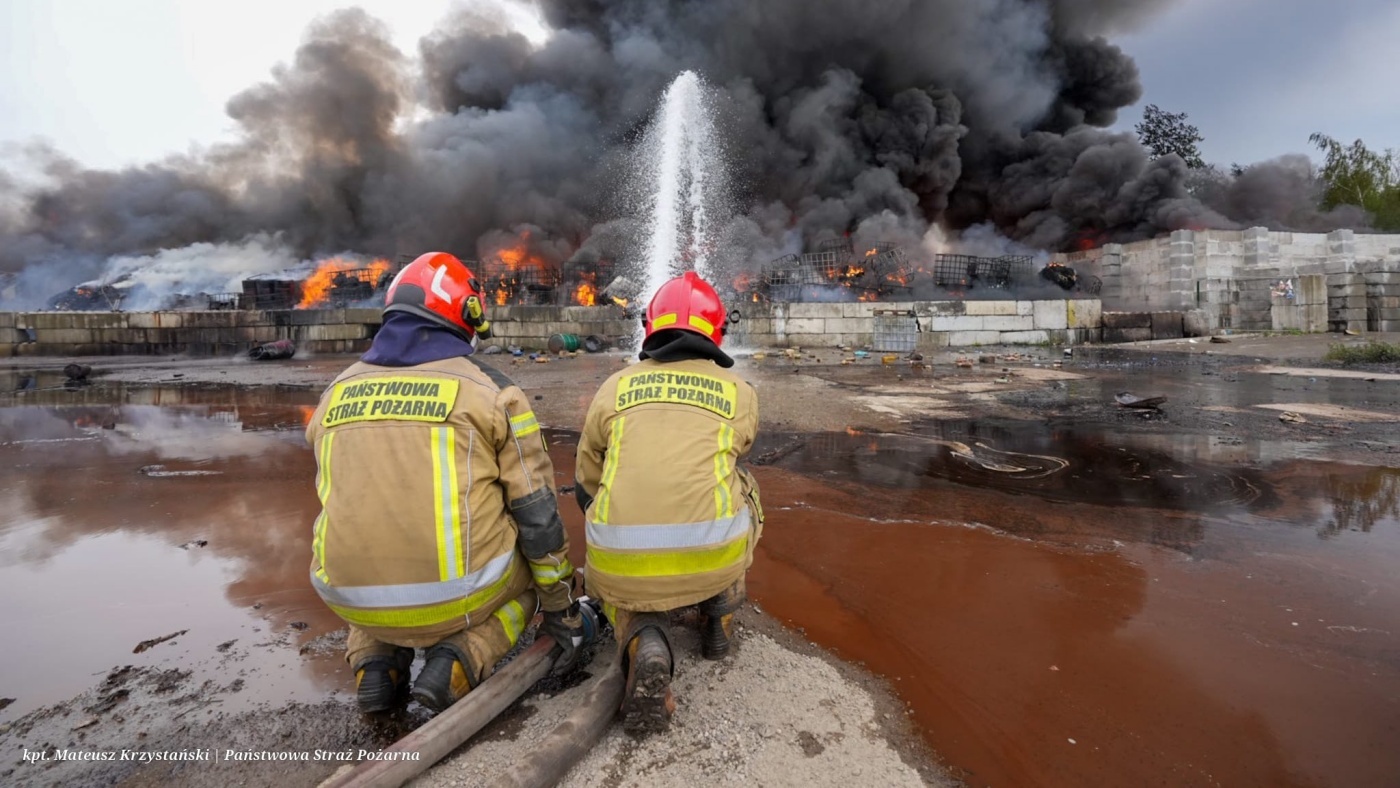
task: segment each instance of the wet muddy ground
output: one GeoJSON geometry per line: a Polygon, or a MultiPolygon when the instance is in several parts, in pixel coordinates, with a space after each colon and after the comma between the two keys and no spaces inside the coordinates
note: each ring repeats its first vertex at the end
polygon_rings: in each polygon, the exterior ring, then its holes
{"type": "MultiPolygon", "coordinates": [[[[1056,371],[1051,355],[1002,365],[854,368],[829,359],[740,361],[773,408],[756,453],[768,523],[749,586],[764,611],[890,680],[930,743],[969,785],[1395,785],[1400,771],[1400,458],[1395,455],[1400,384],[1381,371],[1345,377],[1276,373],[1253,358],[1148,351],[1085,352],[1056,371]],[[1169,396],[1163,413],[1139,414],[1110,405],[1116,392],[1169,396]],[[1279,422],[1277,405],[1329,405],[1364,415],[1311,415],[1303,424],[1279,422]]],[[[78,742],[135,736],[178,715],[180,726],[234,725],[239,713],[284,711],[285,740],[315,746],[389,741],[396,728],[366,729],[348,710],[348,675],[330,635],[340,627],[306,585],[314,469],[300,433],[316,389],[221,384],[230,369],[246,385],[248,371],[209,364],[180,373],[177,366],[142,368],[74,390],[53,372],[0,371],[0,588],[13,603],[0,616],[8,680],[1,681],[0,738],[7,748],[66,742],[29,742],[25,732],[58,730],[78,742]],[[139,643],[183,630],[182,635],[133,654],[139,643]]],[[[577,426],[594,384],[621,364],[604,358],[532,366],[501,364],[533,394],[542,420],[559,427],[577,426]]],[[[572,479],[572,436],[556,430],[550,440],[561,485],[572,479]]],[[[297,376],[333,375],[346,360],[320,359],[298,367],[297,376]]],[[[560,506],[578,544],[581,517],[566,494],[560,506]]]]}

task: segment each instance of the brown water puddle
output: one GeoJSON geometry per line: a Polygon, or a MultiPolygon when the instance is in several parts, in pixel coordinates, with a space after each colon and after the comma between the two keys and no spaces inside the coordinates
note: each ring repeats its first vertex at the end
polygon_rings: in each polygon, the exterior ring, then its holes
{"type": "Polygon", "coordinates": [[[817,436],[773,467],[758,469],[769,523],[749,582],[764,608],[842,654],[891,678],[934,747],[973,785],[1395,785],[1400,772],[1400,579],[1400,471],[1290,459],[1307,447],[1246,445],[1192,438],[1150,438],[952,425],[919,437],[846,434],[817,436]],[[1061,470],[1043,475],[1051,457],[1069,461],[1061,470]]]}
{"type": "MultiPolygon", "coordinates": [[[[351,676],[335,647],[300,654],[303,645],[344,627],[310,588],[311,525],[317,512],[312,455],[301,434],[318,398],[314,390],[188,386],[176,388],[65,387],[61,374],[0,375],[0,463],[6,483],[0,487],[0,594],[13,602],[0,612],[0,657],[9,668],[0,681],[0,697],[17,699],[0,712],[0,722],[69,698],[98,683],[111,668],[124,665],[193,671],[186,690],[210,681],[221,688],[243,678],[241,691],[219,695],[217,711],[231,712],[254,706],[317,701],[350,690],[351,676]],[[183,630],[187,634],[133,655],[137,643],[183,630]]],[[[560,484],[569,482],[574,440],[550,433],[552,455],[561,466],[560,484]]],[[[575,561],[583,564],[582,515],[566,500],[565,517],[574,533],[575,561]]]]}
{"type": "Polygon", "coordinates": [[[0,399],[0,463],[6,479],[0,490],[0,595],[11,601],[0,614],[6,678],[0,678],[0,696],[18,699],[2,713],[8,719],[72,696],[95,683],[114,665],[177,667],[194,671],[192,688],[209,679],[222,687],[247,675],[245,689],[219,700],[226,712],[259,703],[322,699],[340,687],[338,659],[299,657],[299,645],[340,625],[305,583],[315,502],[309,453],[302,443],[301,426],[316,395],[264,389],[65,389],[40,385],[0,399]],[[182,630],[188,634],[135,655],[137,643],[182,630]]]}

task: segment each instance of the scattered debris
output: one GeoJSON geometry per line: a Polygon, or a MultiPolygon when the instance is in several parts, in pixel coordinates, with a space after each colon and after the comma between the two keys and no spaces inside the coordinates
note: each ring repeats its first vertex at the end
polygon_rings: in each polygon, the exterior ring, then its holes
{"type": "Polygon", "coordinates": [[[1065,348],[1063,351],[1063,355],[1066,357],[1072,357],[1073,353],[1073,348],[1065,348]]]}
{"type": "Polygon", "coordinates": [[[614,344],[613,338],[596,335],[589,335],[583,339],[582,346],[585,351],[589,353],[597,353],[605,351],[614,344]]]}
{"type": "Polygon", "coordinates": [[[1220,336],[1213,336],[1209,339],[1211,343],[1222,344],[1230,343],[1232,341],[1230,339],[1220,336]]]}
{"type": "Polygon", "coordinates": [[[964,356],[960,356],[955,361],[956,366],[960,368],[972,368],[974,364],[973,360],[964,356]]]}
{"type": "Polygon", "coordinates": [[[188,630],[180,630],[180,631],[160,637],[142,641],[132,650],[134,654],[141,653],[157,645],[174,639],[188,632],[188,630]]]}
{"type": "Polygon", "coordinates": [[[0,711],[6,708],[13,703],[17,700],[14,698],[0,698],[0,711]]]}
{"type": "Polygon", "coordinates": [[[570,494],[574,493],[575,489],[575,485],[562,485],[558,487],[558,492],[561,494],[570,494]]]}
{"type": "Polygon", "coordinates": [[[236,638],[219,644],[215,649],[220,653],[227,653],[230,648],[237,642],[236,638]]]}
{"type": "Polygon", "coordinates": [[[498,345],[490,345],[483,350],[483,354],[488,355],[494,355],[501,354],[505,351],[498,345]]]}
{"type": "Polygon", "coordinates": [[[298,631],[304,631],[309,628],[309,624],[301,621],[293,621],[288,626],[292,629],[298,631]]]}
{"type": "Polygon", "coordinates": [[[65,375],[69,380],[80,381],[86,380],[92,372],[92,366],[70,363],[65,366],[63,370],[65,375]]]}
{"type": "Polygon", "coordinates": [[[893,364],[898,360],[898,356],[895,354],[886,354],[882,356],[882,364],[888,365],[893,364]]]}
{"type": "Polygon", "coordinates": [[[290,359],[295,355],[296,349],[295,343],[288,339],[283,339],[261,344],[249,350],[248,357],[254,360],[273,360],[290,359]]]}
{"type": "Polygon", "coordinates": [[[198,539],[178,545],[182,549],[188,549],[191,547],[205,547],[208,545],[208,541],[203,539],[198,539]]]}
{"type": "Polygon", "coordinates": [[[1306,418],[1297,412],[1288,411],[1280,414],[1279,419],[1281,422],[1298,424],[1303,424],[1307,423],[1306,418]]]}
{"type": "Polygon", "coordinates": [[[221,475],[222,471],[204,470],[190,470],[174,471],[166,470],[166,466],[158,464],[154,465],[142,466],[138,471],[142,474],[153,478],[176,477],[203,476],[221,475]]]}
{"type": "Polygon", "coordinates": [[[1128,392],[1120,392],[1115,396],[1115,400],[1119,406],[1127,408],[1138,409],[1146,409],[1157,410],[1162,403],[1166,401],[1166,397],[1162,396],[1143,398],[1138,397],[1128,392]]]}
{"type": "Polygon", "coordinates": [[[75,731],[90,727],[97,724],[100,721],[98,717],[91,717],[70,728],[70,730],[75,731]]]}

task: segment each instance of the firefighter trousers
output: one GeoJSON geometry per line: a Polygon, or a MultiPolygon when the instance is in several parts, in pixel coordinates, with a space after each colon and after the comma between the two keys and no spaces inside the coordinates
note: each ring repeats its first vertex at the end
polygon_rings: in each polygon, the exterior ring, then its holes
{"type": "MultiPolygon", "coordinates": [[[[669,612],[644,612],[615,607],[603,599],[605,614],[613,626],[620,653],[624,654],[628,644],[643,628],[657,627],[670,646],[670,639],[668,630],[669,612]]],[[[698,608],[701,616],[720,616],[736,612],[745,599],[746,591],[744,578],[740,577],[736,582],[716,596],[699,603],[698,608]]]]}
{"type": "Polygon", "coordinates": [[[441,644],[453,647],[460,653],[466,655],[471,663],[465,666],[478,683],[491,675],[497,663],[514,648],[521,634],[537,610],[538,598],[535,590],[532,586],[515,599],[503,605],[495,611],[480,616],[472,625],[444,638],[437,639],[408,636],[388,641],[375,638],[353,625],[349,626],[346,655],[346,660],[352,667],[371,657],[382,656],[392,658],[397,647],[426,648],[441,644]]]}

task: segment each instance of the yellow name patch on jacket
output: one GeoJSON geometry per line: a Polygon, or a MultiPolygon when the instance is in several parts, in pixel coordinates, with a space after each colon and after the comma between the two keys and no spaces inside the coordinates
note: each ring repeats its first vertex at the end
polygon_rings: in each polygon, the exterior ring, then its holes
{"type": "Polygon", "coordinates": [[[701,374],[662,372],[641,372],[621,377],[618,382],[616,410],[621,411],[640,405],[654,403],[683,404],[702,408],[727,418],[733,419],[737,406],[737,385],[733,382],[701,374]]]}
{"type": "Polygon", "coordinates": [[[414,377],[387,377],[359,382],[343,382],[336,385],[322,421],[323,427],[332,427],[349,423],[382,420],[398,420],[432,422],[442,422],[447,419],[455,403],[460,382],[456,380],[414,377]]]}

